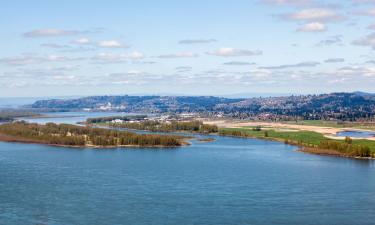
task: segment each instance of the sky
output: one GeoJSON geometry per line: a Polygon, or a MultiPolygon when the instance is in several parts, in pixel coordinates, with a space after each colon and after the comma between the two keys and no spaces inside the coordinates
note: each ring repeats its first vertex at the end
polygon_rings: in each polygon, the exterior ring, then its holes
{"type": "Polygon", "coordinates": [[[41,1],[2,0],[0,6],[0,97],[76,96],[97,95],[221,95],[278,93],[307,94],[360,91],[375,93],[375,0],[227,0],[171,0],[145,1],[109,0],[103,1],[87,0],[41,1]]]}

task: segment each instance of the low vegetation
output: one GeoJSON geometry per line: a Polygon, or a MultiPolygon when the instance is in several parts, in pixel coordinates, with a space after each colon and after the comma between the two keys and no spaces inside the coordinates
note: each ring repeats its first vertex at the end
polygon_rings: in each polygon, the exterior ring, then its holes
{"type": "Polygon", "coordinates": [[[345,156],[352,157],[375,157],[375,141],[363,140],[353,140],[350,138],[345,138],[345,140],[332,140],[325,137],[322,134],[310,131],[286,131],[264,130],[257,128],[224,128],[219,130],[219,134],[225,136],[250,137],[274,140],[303,147],[303,151],[319,154],[324,154],[345,156]]]}
{"type": "Polygon", "coordinates": [[[38,143],[54,145],[81,147],[87,146],[100,147],[109,147],[132,146],[150,147],[157,146],[169,147],[180,146],[184,143],[183,137],[174,135],[146,134],[138,134],[131,132],[105,129],[63,124],[48,123],[44,125],[33,123],[29,123],[22,121],[10,123],[0,125],[0,140],[4,141],[25,142],[38,143]]]}
{"type": "Polygon", "coordinates": [[[139,130],[143,130],[155,132],[172,132],[181,131],[201,133],[214,133],[218,132],[218,127],[215,125],[209,125],[197,120],[191,121],[180,121],[164,122],[145,120],[146,121],[130,122],[114,123],[98,124],[118,128],[123,128],[139,130]]]}

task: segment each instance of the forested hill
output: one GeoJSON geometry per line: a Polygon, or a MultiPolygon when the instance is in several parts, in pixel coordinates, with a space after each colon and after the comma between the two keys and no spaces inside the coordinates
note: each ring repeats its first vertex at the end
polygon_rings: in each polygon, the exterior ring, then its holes
{"type": "Polygon", "coordinates": [[[81,109],[110,110],[133,112],[194,112],[213,111],[218,106],[222,104],[225,105],[238,102],[244,99],[233,99],[216,97],[206,96],[193,97],[191,96],[130,96],[127,95],[123,96],[98,96],[86,97],[77,99],[65,100],[58,99],[37,101],[30,106],[33,108],[62,109],[81,109]]]}
{"type": "Polygon", "coordinates": [[[355,92],[353,93],[337,93],[314,95],[306,95],[279,97],[265,97],[242,99],[234,99],[215,97],[199,96],[195,97],[177,96],[98,96],[67,100],[44,100],[36,102],[28,107],[40,109],[75,110],[87,109],[96,110],[108,110],[130,112],[140,112],[144,113],[153,112],[175,112],[179,113],[184,112],[193,112],[222,113],[230,116],[239,117],[245,117],[258,115],[277,116],[298,116],[307,119],[322,119],[333,118],[345,120],[355,118],[365,118],[374,117],[375,113],[375,95],[361,92],[355,92]]]}

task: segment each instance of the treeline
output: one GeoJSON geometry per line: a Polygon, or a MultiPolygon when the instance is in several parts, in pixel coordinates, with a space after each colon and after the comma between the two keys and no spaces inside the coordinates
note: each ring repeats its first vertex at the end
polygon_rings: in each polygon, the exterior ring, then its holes
{"type": "Polygon", "coordinates": [[[103,123],[110,122],[115,120],[130,121],[138,121],[143,120],[148,117],[146,116],[148,115],[131,115],[129,116],[118,116],[104,117],[90,118],[86,119],[86,123],[103,123]]]}
{"type": "Polygon", "coordinates": [[[339,152],[346,156],[363,157],[375,157],[374,153],[372,152],[368,146],[355,145],[350,142],[348,142],[348,138],[347,137],[345,142],[342,142],[330,140],[322,141],[317,148],[329,150],[334,150],[339,152]]]}
{"type": "Polygon", "coordinates": [[[21,121],[19,122],[9,123],[0,125],[0,136],[10,137],[12,141],[32,142],[57,145],[78,146],[95,146],[112,147],[129,145],[140,146],[162,146],[166,147],[181,146],[183,142],[183,137],[174,135],[144,134],[137,134],[132,132],[111,130],[107,129],[87,127],[65,124],[48,123],[43,125],[21,121]]]}
{"type": "Polygon", "coordinates": [[[196,120],[194,121],[173,121],[169,123],[165,122],[153,121],[142,121],[136,122],[112,123],[108,125],[112,127],[140,130],[145,130],[155,132],[167,132],[182,131],[202,133],[214,133],[218,132],[218,127],[215,125],[211,125],[205,124],[201,121],[196,120]]]}
{"type": "Polygon", "coordinates": [[[252,131],[255,131],[259,132],[259,135],[254,135],[249,133],[249,132],[238,130],[224,129],[220,129],[219,131],[219,135],[223,136],[227,136],[244,137],[256,137],[258,138],[263,136],[264,137],[268,137],[268,131],[264,131],[262,136],[260,132],[262,131],[261,128],[259,128],[255,127],[257,128],[252,128],[252,131]]]}

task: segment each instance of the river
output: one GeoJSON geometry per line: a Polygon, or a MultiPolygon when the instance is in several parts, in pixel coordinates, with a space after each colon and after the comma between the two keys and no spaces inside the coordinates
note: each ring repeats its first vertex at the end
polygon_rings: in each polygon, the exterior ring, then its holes
{"type": "MultiPolygon", "coordinates": [[[[33,144],[0,143],[0,224],[8,225],[29,224],[63,225],[68,224],[82,225],[121,224],[285,224],[337,224],[346,225],[375,223],[375,162],[370,160],[360,160],[312,155],[298,152],[296,147],[277,142],[216,136],[216,142],[202,143],[193,141],[192,145],[169,150],[132,148],[124,149],[74,149],[33,144]]],[[[73,123],[72,118],[82,119],[82,117],[65,117],[66,121],[73,123]]],[[[63,122],[63,118],[49,118],[50,121],[63,122]]]]}

